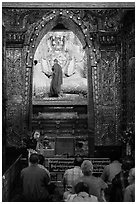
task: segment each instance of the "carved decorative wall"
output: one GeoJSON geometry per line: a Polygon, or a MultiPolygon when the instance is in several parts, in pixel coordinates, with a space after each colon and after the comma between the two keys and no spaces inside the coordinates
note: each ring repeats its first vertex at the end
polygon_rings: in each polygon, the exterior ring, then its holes
{"type": "Polygon", "coordinates": [[[128,124],[131,123],[135,124],[135,13],[130,11],[128,12],[127,13],[125,19],[126,19],[123,24],[123,28],[122,35],[123,36],[122,41],[122,92],[121,90],[122,98],[122,130],[124,130],[126,129],[128,124]]]}
{"type": "MultiPolygon", "coordinates": [[[[9,129],[7,130],[9,137],[8,142],[16,145],[16,141],[11,136],[11,128],[17,131],[17,137],[18,143],[23,142],[21,136],[25,129],[27,129],[30,121],[29,120],[31,98],[32,74],[32,67],[33,57],[37,46],[45,33],[51,29],[50,26],[53,28],[57,23],[61,22],[76,33],[79,33],[79,38],[85,50],[89,53],[88,70],[88,74],[92,79],[93,84],[89,84],[89,97],[92,97],[92,92],[93,90],[93,95],[95,118],[95,135],[94,130],[90,130],[95,136],[95,145],[114,145],[118,144],[118,138],[120,130],[121,114],[121,91],[120,87],[121,83],[121,77],[123,81],[124,68],[120,67],[128,63],[124,61],[123,54],[127,55],[131,53],[126,53],[127,48],[130,49],[131,41],[123,42],[122,53],[120,53],[121,47],[118,36],[120,36],[120,42],[123,37],[119,35],[121,31],[122,24],[121,20],[127,11],[124,9],[40,9],[4,9],[3,10],[3,20],[6,30],[6,41],[7,45],[6,54],[7,84],[7,122],[9,129]],[[22,120],[24,125],[22,127],[22,120]],[[121,62],[123,59],[123,65],[121,62]]],[[[93,121],[89,121],[89,124],[94,123],[93,121]]],[[[93,116],[88,119],[93,120],[93,116]]]]}
{"type": "Polygon", "coordinates": [[[126,48],[127,52],[127,57],[128,55],[127,61],[128,59],[127,64],[127,100],[128,102],[127,107],[128,111],[127,116],[127,122],[131,122],[135,123],[135,39],[133,34],[130,34],[129,38],[128,36],[128,41],[125,41],[128,43],[126,44],[127,50],[126,48]]]}
{"type": "Polygon", "coordinates": [[[21,142],[22,138],[23,124],[23,108],[25,104],[24,95],[24,75],[25,75],[24,71],[25,71],[22,66],[22,49],[18,48],[7,48],[6,51],[6,63],[7,83],[7,88],[6,86],[7,92],[7,102],[6,107],[7,113],[6,111],[7,125],[7,142],[9,145],[13,145],[18,146],[21,142]],[[16,135],[16,138],[15,138],[11,136],[16,135]]]}
{"type": "Polygon", "coordinates": [[[95,141],[96,145],[115,145],[119,142],[117,140],[119,132],[120,126],[120,109],[121,105],[120,92],[120,69],[118,61],[119,61],[119,53],[115,50],[101,50],[101,56],[100,61],[98,65],[94,71],[94,92],[95,96],[93,97],[97,100],[95,100],[95,109],[96,127],[95,135],[96,133],[95,141]]]}

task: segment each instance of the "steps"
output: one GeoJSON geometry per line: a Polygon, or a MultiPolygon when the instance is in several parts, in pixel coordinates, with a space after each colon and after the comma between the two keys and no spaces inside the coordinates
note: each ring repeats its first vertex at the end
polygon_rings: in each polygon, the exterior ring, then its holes
{"type": "Polygon", "coordinates": [[[67,135],[78,136],[82,136],[87,135],[88,126],[87,125],[87,106],[85,105],[43,105],[45,104],[41,105],[37,104],[39,105],[33,105],[33,109],[32,128],[34,130],[39,129],[41,130],[49,136],[54,137],[58,135],[61,136],[67,135]]]}

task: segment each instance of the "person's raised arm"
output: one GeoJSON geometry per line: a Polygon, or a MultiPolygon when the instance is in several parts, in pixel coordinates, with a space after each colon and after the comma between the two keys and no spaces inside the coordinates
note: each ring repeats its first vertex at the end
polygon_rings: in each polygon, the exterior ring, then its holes
{"type": "Polygon", "coordinates": [[[49,78],[53,75],[49,74],[48,74],[42,70],[43,73],[49,78]]]}

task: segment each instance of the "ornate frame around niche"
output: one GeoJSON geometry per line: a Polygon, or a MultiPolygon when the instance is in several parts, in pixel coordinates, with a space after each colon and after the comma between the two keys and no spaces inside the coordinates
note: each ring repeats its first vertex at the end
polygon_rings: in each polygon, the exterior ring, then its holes
{"type": "Polygon", "coordinates": [[[88,95],[87,99],[88,121],[88,139],[89,149],[91,150],[91,154],[92,154],[94,150],[93,145],[94,147],[94,118],[94,111],[93,90],[92,79],[93,75],[92,71],[97,65],[97,57],[96,53],[95,40],[91,34],[89,30],[89,28],[88,24],[83,21],[81,17],[81,12],[77,13],[75,13],[69,10],[63,10],[59,9],[61,10],[54,10],[51,12],[43,16],[41,20],[40,20],[34,24],[31,25],[25,36],[24,48],[24,52],[26,56],[25,58],[26,62],[25,67],[26,65],[25,86],[25,99],[28,110],[29,116],[29,129],[31,129],[32,111],[32,74],[33,60],[35,52],[43,36],[59,23],[62,23],[65,27],[71,31],[78,37],[82,44],[84,49],[85,49],[87,56],[88,78],[87,77],[88,83],[88,95]]]}
{"type": "Polygon", "coordinates": [[[14,121],[23,121],[23,125],[21,127],[21,131],[28,130],[28,126],[31,130],[32,99],[32,65],[34,54],[42,37],[55,26],[56,26],[57,22],[62,23],[75,33],[80,40],[88,56],[87,60],[88,62],[88,123],[89,136],[90,143],[89,141],[90,151],[94,145],[117,145],[120,127],[121,113],[120,87],[122,60],[121,40],[123,37],[121,34],[122,19],[125,15],[126,9],[93,9],[92,6],[90,8],[78,9],[62,7],[62,9],[55,7],[57,9],[44,7],[39,12],[39,7],[34,9],[34,8],[5,9],[4,14],[4,22],[6,26],[6,57],[9,70],[8,70],[10,80],[7,80],[10,88],[8,90],[9,99],[12,99],[12,93],[17,96],[21,93],[22,98],[15,97],[14,100],[9,100],[10,107],[7,108],[8,112],[7,117],[14,129],[15,124],[14,121]],[[106,92],[110,80],[111,84],[111,89],[115,89],[117,94],[116,95],[115,100],[111,100],[110,93],[106,102],[105,98],[106,92]],[[113,70],[109,71],[110,75],[105,74],[108,67],[113,61],[113,70]],[[106,58],[108,51],[112,53],[112,58],[106,58]],[[116,80],[111,80],[112,71],[116,80]],[[16,86],[16,81],[19,81],[20,86],[16,86]],[[13,73],[11,76],[10,71],[11,69],[13,73]],[[14,82],[11,87],[12,79],[14,82]],[[13,101],[13,107],[10,102],[13,101]],[[111,118],[112,124],[110,121],[111,118]]]}

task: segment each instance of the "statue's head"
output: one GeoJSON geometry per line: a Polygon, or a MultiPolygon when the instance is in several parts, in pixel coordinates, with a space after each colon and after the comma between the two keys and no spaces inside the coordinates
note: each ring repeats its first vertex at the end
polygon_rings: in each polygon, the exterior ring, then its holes
{"type": "Polygon", "coordinates": [[[34,65],[35,65],[39,62],[37,60],[34,60],[34,65]]]}
{"type": "Polygon", "coordinates": [[[56,59],[54,59],[54,63],[58,63],[58,60],[56,59]]]}

